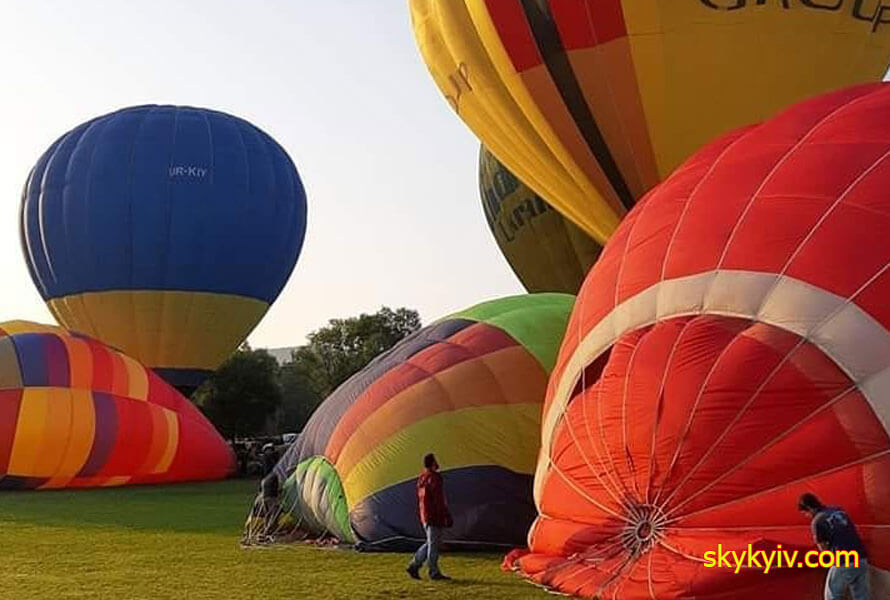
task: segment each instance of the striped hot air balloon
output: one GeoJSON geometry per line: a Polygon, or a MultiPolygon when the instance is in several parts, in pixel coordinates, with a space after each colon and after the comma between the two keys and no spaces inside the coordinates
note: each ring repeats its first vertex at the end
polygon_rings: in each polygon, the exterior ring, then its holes
{"type": "Polygon", "coordinates": [[[733,128],[759,121],[796,101],[848,85],[882,80],[890,61],[890,6],[875,0],[409,0],[413,26],[419,49],[434,79],[449,104],[495,156],[536,193],[602,244],[637,200],[703,144],[733,128]]]}
{"type": "Polygon", "coordinates": [[[133,359],[97,341],[56,327],[21,321],[0,323],[0,489],[87,487],[218,479],[228,476],[235,464],[230,448],[196,407],[152,372],[133,359]]]}
{"type": "Polygon", "coordinates": [[[283,483],[283,502],[289,522],[316,535],[330,534],[363,547],[390,549],[411,546],[423,537],[417,511],[415,484],[425,453],[434,452],[440,462],[455,526],[446,533],[447,543],[465,546],[510,546],[523,541],[534,513],[530,487],[538,448],[540,413],[547,380],[574,297],[562,294],[541,294],[506,298],[484,303],[436,322],[416,332],[379,357],[335,391],[316,411],[302,433],[275,469],[283,483]]]}

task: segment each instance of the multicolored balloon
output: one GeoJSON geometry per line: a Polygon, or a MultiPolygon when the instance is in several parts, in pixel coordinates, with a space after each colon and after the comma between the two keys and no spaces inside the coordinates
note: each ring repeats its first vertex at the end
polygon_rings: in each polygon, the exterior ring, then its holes
{"type": "Polygon", "coordinates": [[[34,166],[23,192],[21,215],[22,246],[32,278],[58,323],[126,351],[177,386],[194,387],[229,355],[255,327],[285,285],[300,252],[306,228],[306,198],[300,178],[287,153],[272,138],[244,120],[212,110],[172,106],[140,106],[121,110],[86,122],[58,139],[34,166]]]}
{"type": "Polygon", "coordinates": [[[456,524],[445,534],[448,543],[465,546],[509,546],[521,543],[534,516],[532,476],[539,446],[540,414],[547,381],[574,298],[564,294],[539,294],[504,298],[479,305],[436,322],[411,335],[356,374],[324,401],[275,470],[283,482],[283,502],[289,522],[314,535],[330,534],[366,548],[397,549],[414,544],[423,536],[419,521],[415,485],[425,453],[434,452],[442,466],[448,500],[456,524]]]}
{"type": "Polygon", "coordinates": [[[607,246],[580,293],[549,385],[542,426],[542,448],[534,492],[540,515],[530,533],[532,554],[518,560],[521,570],[536,581],[566,593],[592,598],[804,599],[820,596],[826,572],[818,569],[784,568],[770,571],[706,567],[707,551],[776,550],[814,550],[809,522],[797,510],[797,497],[811,491],[828,504],[842,506],[852,517],[867,546],[876,598],[890,594],[890,221],[890,85],[874,84],[836,92],[799,105],[762,125],[732,133],[698,152],[629,214],[607,246]]]}
{"type": "Polygon", "coordinates": [[[528,292],[560,292],[576,294],[589,270],[601,252],[603,247],[555,210],[511,173],[488,151],[482,146],[479,159],[479,184],[483,207],[490,229],[509,264],[528,292]]]}
{"type": "Polygon", "coordinates": [[[230,448],[194,405],[134,359],[89,338],[54,327],[21,321],[0,323],[0,489],[84,487],[222,479],[234,469],[234,458],[230,448]]]}
{"type": "Polygon", "coordinates": [[[492,153],[545,200],[602,244],[637,200],[703,144],[732,128],[756,122],[799,100],[851,84],[882,80],[890,61],[890,8],[875,0],[795,0],[791,1],[711,0],[409,0],[418,47],[436,83],[452,107],[492,153]]]}

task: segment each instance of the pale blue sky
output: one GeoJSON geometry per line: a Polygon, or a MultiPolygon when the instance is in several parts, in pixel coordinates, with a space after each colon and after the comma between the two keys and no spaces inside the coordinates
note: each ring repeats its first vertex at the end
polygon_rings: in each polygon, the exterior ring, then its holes
{"type": "Polygon", "coordinates": [[[309,219],[306,242],[296,270],[278,300],[249,340],[256,346],[296,345],[330,318],[372,311],[383,305],[417,307],[425,322],[480,301],[522,291],[487,229],[476,188],[477,141],[442,99],[413,45],[406,0],[186,0],[137,3],[108,0],[3,0],[0,4],[0,208],[0,320],[19,318],[52,322],[28,275],[19,248],[17,221],[19,195],[30,167],[55,138],[84,120],[124,106],[148,103],[188,104],[222,110],[250,120],[276,138],[291,153],[308,191],[309,219]]]}

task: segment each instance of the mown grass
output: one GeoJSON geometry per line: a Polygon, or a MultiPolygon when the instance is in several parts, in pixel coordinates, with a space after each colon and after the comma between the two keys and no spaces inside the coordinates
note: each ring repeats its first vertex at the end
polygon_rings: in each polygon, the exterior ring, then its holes
{"type": "Polygon", "coordinates": [[[365,554],[297,545],[245,550],[238,545],[241,526],[255,488],[254,482],[233,480],[219,483],[95,490],[0,493],[0,598],[227,599],[404,599],[506,599],[545,598],[549,596],[512,575],[499,572],[499,555],[446,555],[442,561],[443,568],[456,579],[451,583],[413,582],[404,574],[405,554],[365,554]]]}

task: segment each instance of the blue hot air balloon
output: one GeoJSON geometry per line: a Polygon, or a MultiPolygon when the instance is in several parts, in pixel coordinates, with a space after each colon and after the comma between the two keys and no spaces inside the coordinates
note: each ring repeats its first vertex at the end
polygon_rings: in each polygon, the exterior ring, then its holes
{"type": "Polygon", "coordinates": [[[137,106],[92,119],[62,136],[43,154],[31,172],[23,192],[20,221],[22,248],[32,277],[53,315],[61,324],[101,340],[143,361],[176,386],[194,387],[244,340],[280,293],[299,257],[306,229],[306,195],[295,166],[283,148],[267,134],[240,118],[207,109],[170,106],[137,106]]]}

